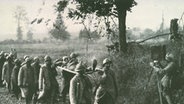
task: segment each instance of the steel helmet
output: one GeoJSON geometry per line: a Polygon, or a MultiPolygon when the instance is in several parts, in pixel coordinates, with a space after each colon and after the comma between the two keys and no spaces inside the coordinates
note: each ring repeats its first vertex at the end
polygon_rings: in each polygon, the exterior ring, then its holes
{"type": "Polygon", "coordinates": [[[24,60],[26,60],[26,58],[30,57],[28,55],[24,55],[24,60]]]}
{"type": "Polygon", "coordinates": [[[70,56],[72,58],[76,58],[77,56],[77,54],[75,53],[71,53],[70,56]]]}
{"type": "Polygon", "coordinates": [[[106,57],[103,61],[103,65],[108,64],[106,63],[111,63],[111,60],[107,58],[106,57]]]}
{"type": "Polygon", "coordinates": [[[167,53],[165,58],[167,59],[165,60],[174,60],[174,55],[171,53],[167,53]]]}
{"type": "Polygon", "coordinates": [[[85,71],[85,68],[83,64],[82,66],[82,62],[79,62],[79,64],[77,64],[75,70],[76,72],[80,72],[85,71]]]}
{"type": "Polygon", "coordinates": [[[26,64],[27,63],[32,61],[31,58],[27,57],[25,60],[26,64]]]}
{"type": "Polygon", "coordinates": [[[14,60],[15,64],[21,64],[21,61],[18,59],[16,59],[14,60]]]}
{"type": "Polygon", "coordinates": [[[51,57],[47,55],[44,57],[44,61],[46,62],[47,61],[51,61],[51,57]]]}
{"type": "Polygon", "coordinates": [[[62,60],[63,58],[63,61],[69,58],[68,56],[63,56],[62,60]]]}

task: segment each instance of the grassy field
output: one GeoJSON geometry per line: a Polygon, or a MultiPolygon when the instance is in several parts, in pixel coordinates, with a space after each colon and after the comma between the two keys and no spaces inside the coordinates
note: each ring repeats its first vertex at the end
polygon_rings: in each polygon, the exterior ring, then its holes
{"type": "MultiPolygon", "coordinates": [[[[18,53],[18,57],[21,58],[25,55],[29,55],[33,57],[35,56],[39,56],[42,61],[45,55],[49,55],[54,59],[56,59],[65,55],[69,55],[71,52],[75,52],[79,54],[79,60],[82,60],[88,62],[88,65],[91,65],[91,59],[96,58],[98,62],[98,67],[100,67],[102,63],[102,61],[105,57],[109,57],[113,62],[113,67],[112,67],[116,74],[118,84],[119,96],[117,100],[117,104],[158,104],[159,100],[156,82],[156,74],[153,73],[153,74],[149,83],[148,84],[148,79],[150,76],[151,68],[149,65],[150,60],[151,62],[150,53],[150,45],[143,45],[143,46],[135,44],[129,45],[128,54],[124,55],[118,55],[108,54],[107,50],[105,46],[106,43],[102,42],[89,44],[88,49],[88,51],[86,51],[86,44],[83,42],[73,41],[69,41],[71,42],[60,43],[56,43],[33,44],[5,45],[0,45],[0,50],[2,50],[6,52],[10,52],[10,48],[14,48],[16,49],[18,53]]],[[[16,104],[17,100],[8,100],[8,103],[6,101],[6,99],[10,97],[4,97],[3,94],[5,93],[0,91],[0,99],[1,103],[0,104],[12,104],[16,104]],[[2,103],[2,101],[5,101],[5,103],[2,103]]],[[[175,96],[179,96],[181,97],[177,97],[177,101],[182,103],[176,103],[178,104],[182,104],[183,101],[180,99],[184,98],[183,96],[177,95],[175,96]]]]}

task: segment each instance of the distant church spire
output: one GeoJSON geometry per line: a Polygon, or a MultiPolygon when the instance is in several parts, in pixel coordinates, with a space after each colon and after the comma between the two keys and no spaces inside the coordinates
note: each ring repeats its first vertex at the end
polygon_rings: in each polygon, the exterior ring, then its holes
{"type": "Polygon", "coordinates": [[[160,25],[159,31],[162,33],[163,33],[164,27],[164,13],[162,11],[162,21],[160,25]]]}

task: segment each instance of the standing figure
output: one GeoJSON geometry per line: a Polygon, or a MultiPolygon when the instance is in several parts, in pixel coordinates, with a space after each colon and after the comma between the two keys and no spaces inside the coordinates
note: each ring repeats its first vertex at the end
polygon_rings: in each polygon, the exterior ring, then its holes
{"type": "Polygon", "coordinates": [[[21,66],[21,61],[19,59],[15,59],[14,64],[15,62],[15,65],[12,71],[11,78],[11,88],[12,86],[11,91],[12,89],[13,93],[16,97],[18,100],[18,96],[20,93],[20,88],[18,86],[18,76],[19,70],[21,66]]]}
{"type": "Polygon", "coordinates": [[[100,83],[99,86],[96,91],[95,100],[95,104],[115,104],[116,99],[118,94],[118,90],[116,81],[115,74],[110,68],[111,64],[111,61],[107,58],[103,60],[103,66],[102,71],[103,73],[100,79],[100,83]]]}
{"type": "Polygon", "coordinates": [[[3,86],[2,75],[3,66],[6,60],[4,53],[5,54],[2,50],[0,53],[0,86],[3,86]]]}
{"type": "Polygon", "coordinates": [[[76,53],[71,53],[70,55],[70,59],[68,63],[67,64],[67,68],[70,70],[74,71],[75,68],[78,63],[77,55],[78,56],[76,53]]]}
{"type": "Polygon", "coordinates": [[[34,70],[32,66],[31,65],[31,60],[30,58],[26,58],[25,62],[25,66],[24,64],[20,69],[19,73],[18,74],[18,84],[21,90],[22,97],[25,97],[26,101],[26,104],[31,104],[34,91],[34,86],[35,88],[34,81],[35,81],[34,76],[34,70]]]}
{"type": "Polygon", "coordinates": [[[69,61],[69,57],[67,56],[63,56],[62,61],[62,67],[65,68],[66,68],[69,61]]]}
{"type": "MultiPolygon", "coordinates": [[[[60,89],[61,87],[61,92],[60,90],[62,98],[62,102],[65,103],[66,101],[66,96],[69,92],[69,88],[71,76],[70,77],[67,73],[66,75],[66,71],[65,73],[62,69],[61,72],[61,80],[62,78],[60,85],[61,85],[60,89]]],[[[67,56],[63,56],[62,61],[62,68],[67,68],[68,60],[69,62],[69,57],[67,56]]]]}
{"type": "Polygon", "coordinates": [[[70,83],[69,94],[70,104],[91,104],[92,102],[91,96],[90,96],[92,92],[89,91],[91,87],[88,85],[89,81],[90,80],[86,80],[89,79],[84,75],[85,71],[85,67],[83,66],[81,62],[76,66],[75,71],[78,73],[71,79],[70,83]]]}
{"type": "Polygon", "coordinates": [[[10,55],[6,57],[7,61],[4,63],[2,73],[2,78],[3,82],[6,86],[7,87],[9,92],[11,92],[11,76],[14,65],[13,62],[13,57],[10,55]]]}
{"type": "Polygon", "coordinates": [[[52,67],[52,61],[50,57],[51,56],[45,56],[44,58],[45,64],[41,67],[39,77],[39,90],[41,91],[38,97],[39,100],[41,100],[41,103],[48,104],[55,104],[55,99],[57,94],[58,88],[58,84],[56,78],[57,74],[56,69],[52,67]]]}
{"type": "Polygon", "coordinates": [[[164,68],[159,67],[154,65],[154,63],[150,63],[150,67],[151,65],[156,71],[159,75],[163,75],[163,77],[162,77],[160,82],[162,87],[161,86],[162,90],[162,94],[165,98],[168,104],[173,104],[171,98],[171,94],[172,90],[171,88],[172,80],[175,76],[177,71],[177,65],[174,59],[174,55],[170,53],[167,53],[165,58],[167,62],[167,66],[164,68]]]}
{"type": "Polygon", "coordinates": [[[41,69],[40,61],[38,57],[36,57],[35,56],[34,61],[31,65],[33,67],[34,71],[34,80],[35,80],[34,84],[35,82],[34,86],[35,85],[34,89],[35,87],[34,91],[33,100],[33,104],[36,104],[38,95],[37,91],[38,92],[39,91],[39,87],[38,83],[39,79],[40,67],[41,69]]]}

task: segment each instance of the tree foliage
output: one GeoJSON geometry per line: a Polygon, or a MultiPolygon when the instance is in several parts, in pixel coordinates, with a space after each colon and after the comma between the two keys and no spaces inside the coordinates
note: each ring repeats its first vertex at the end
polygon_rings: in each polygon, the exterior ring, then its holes
{"type": "Polygon", "coordinates": [[[23,40],[23,32],[21,26],[18,26],[17,29],[17,40],[19,40],[19,41],[23,40]]]}
{"type": "MultiPolygon", "coordinates": [[[[57,11],[59,12],[64,11],[68,4],[75,4],[76,6],[76,8],[69,8],[68,11],[69,9],[68,17],[75,19],[79,19],[81,18],[85,19],[89,14],[94,14],[98,17],[103,17],[108,19],[109,18],[118,18],[119,26],[119,35],[120,51],[122,52],[126,52],[127,50],[126,33],[126,11],[131,11],[131,8],[138,4],[134,1],[136,0],[60,0],[58,3],[57,7],[57,11]]],[[[109,21],[105,21],[107,28],[106,30],[109,31],[112,29],[109,27],[108,26],[109,21]]]]}
{"type": "Polygon", "coordinates": [[[86,39],[84,40],[88,39],[95,40],[99,40],[101,38],[100,33],[99,35],[97,31],[94,31],[90,32],[92,31],[87,31],[85,28],[84,30],[80,30],[79,35],[79,39],[86,39]],[[89,37],[90,34],[90,39],[89,37]]]}
{"type": "Polygon", "coordinates": [[[51,37],[55,38],[56,39],[63,40],[64,41],[69,39],[70,38],[70,34],[66,31],[66,26],[64,24],[61,14],[59,13],[54,24],[53,25],[53,29],[50,30],[51,37]]]}
{"type": "Polygon", "coordinates": [[[30,29],[27,33],[27,40],[29,41],[33,41],[33,33],[30,29]]]}
{"type": "Polygon", "coordinates": [[[14,18],[16,19],[17,25],[17,40],[22,40],[23,36],[22,31],[21,23],[27,21],[27,16],[26,18],[27,13],[25,9],[21,6],[17,6],[15,10],[14,11],[14,18]]]}

